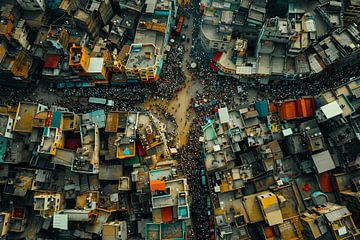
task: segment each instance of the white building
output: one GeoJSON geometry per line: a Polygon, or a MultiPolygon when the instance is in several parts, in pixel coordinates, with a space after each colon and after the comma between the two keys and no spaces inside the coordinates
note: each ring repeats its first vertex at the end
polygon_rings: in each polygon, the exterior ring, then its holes
{"type": "Polygon", "coordinates": [[[329,119],[333,118],[342,114],[343,112],[342,108],[341,108],[337,102],[338,101],[334,101],[332,102],[327,104],[321,107],[317,110],[316,111],[316,115],[318,122],[324,122],[328,120],[329,119]]]}

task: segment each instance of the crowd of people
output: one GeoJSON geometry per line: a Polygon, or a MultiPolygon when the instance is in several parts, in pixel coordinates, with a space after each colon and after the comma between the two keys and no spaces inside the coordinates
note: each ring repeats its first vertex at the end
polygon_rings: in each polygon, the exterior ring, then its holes
{"type": "Polygon", "coordinates": [[[158,100],[156,99],[170,100],[181,90],[185,83],[184,71],[182,68],[182,60],[184,53],[184,46],[178,42],[173,42],[164,62],[159,80],[149,84],[143,83],[129,85],[111,86],[103,86],[95,88],[72,88],[55,91],[63,97],[57,102],[58,105],[63,106],[71,106],[70,110],[76,110],[76,112],[87,112],[99,107],[93,105],[83,104],[78,100],[81,98],[87,99],[90,97],[96,97],[114,100],[115,108],[121,111],[126,111],[139,110],[140,108],[139,103],[142,103],[146,100],[158,100]],[[72,101],[76,101],[74,105],[70,104],[72,101]]]}
{"type": "Polygon", "coordinates": [[[344,84],[352,79],[360,76],[360,68],[359,64],[352,66],[346,66],[340,69],[332,68],[327,69],[320,73],[312,75],[307,78],[295,81],[285,82],[276,86],[268,85],[261,86],[260,91],[264,93],[262,97],[272,100],[276,100],[293,99],[301,97],[301,96],[316,95],[324,91],[338,86],[344,84]]]}
{"type": "MultiPolygon", "coordinates": [[[[208,216],[207,199],[210,190],[201,184],[201,171],[205,168],[201,155],[202,147],[199,139],[202,134],[202,126],[210,119],[212,119],[221,105],[225,104],[231,108],[246,103],[260,99],[281,100],[308,95],[315,95],[325,90],[342,84],[355,77],[360,77],[360,66],[356,65],[348,68],[328,70],[301,80],[286,82],[276,85],[263,85],[252,82],[251,84],[241,83],[230,77],[220,76],[215,73],[208,67],[210,60],[207,54],[202,48],[199,36],[201,19],[198,6],[198,1],[193,1],[184,13],[193,16],[192,43],[190,54],[191,61],[187,62],[187,67],[191,74],[192,80],[201,83],[202,89],[196,92],[196,96],[192,98],[190,110],[191,114],[186,113],[186,122],[191,118],[191,126],[187,143],[179,149],[179,154],[175,156],[179,163],[180,170],[188,179],[192,201],[191,208],[191,216],[196,239],[209,239],[212,217],[208,216]],[[258,89],[256,99],[248,99],[247,91],[252,88],[258,89]],[[189,67],[192,62],[196,63],[196,68],[189,67]],[[242,89],[239,94],[239,87],[242,89]]],[[[146,84],[138,84],[123,86],[102,86],[94,88],[82,88],[52,89],[52,94],[58,95],[57,105],[65,107],[75,112],[81,113],[96,110],[100,106],[88,104],[87,99],[92,96],[114,100],[115,107],[103,106],[104,109],[124,111],[138,111],[143,110],[143,103],[147,100],[164,100],[168,102],[176,97],[178,92],[184,87],[186,79],[182,63],[186,50],[184,44],[179,41],[170,41],[171,48],[164,62],[160,79],[156,83],[146,84]]],[[[0,103],[14,105],[21,101],[39,101],[39,96],[34,95],[35,87],[17,89],[1,87],[0,96],[0,103]]],[[[175,117],[166,111],[166,106],[154,104],[148,108],[152,111],[156,110],[160,119],[175,126],[168,133],[169,139],[174,142],[177,134],[175,129],[177,128],[175,117]]]]}
{"type": "MultiPolygon", "coordinates": [[[[211,60],[203,49],[199,38],[193,37],[193,45],[190,53],[191,61],[195,62],[198,67],[194,69],[190,67],[190,61],[187,65],[189,71],[191,71],[193,81],[199,81],[202,85],[202,90],[197,92],[191,103],[192,111],[195,112],[187,144],[181,149],[179,159],[182,170],[189,180],[190,190],[190,194],[192,197],[192,211],[193,227],[197,236],[196,239],[209,239],[211,224],[208,222],[214,220],[212,217],[207,215],[207,198],[210,194],[210,190],[201,184],[201,170],[205,168],[201,157],[202,147],[199,141],[199,137],[203,135],[201,126],[207,123],[208,120],[214,118],[218,108],[225,104],[230,108],[236,107],[240,104],[249,104],[259,99],[282,100],[296,98],[309,95],[315,95],[328,89],[338,86],[347,82],[353,78],[360,76],[360,66],[346,67],[342,69],[330,69],[300,80],[288,82],[283,82],[277,85],[262,85],[253,81],[247,84],[225,76],[220,76],[210,70],[209,63],[211,60]],[[250,88],[255,88],[258,95],[250,100],[247,94],[250,88]]],[[[193,9],[194,23],[193,36],[199,36],[200,14],[193,9]]]]}

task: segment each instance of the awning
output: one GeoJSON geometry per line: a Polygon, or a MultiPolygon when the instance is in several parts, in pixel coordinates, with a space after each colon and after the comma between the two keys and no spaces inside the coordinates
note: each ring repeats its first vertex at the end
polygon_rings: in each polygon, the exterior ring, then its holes
{"type": "Polygon", "coordinates": [[[160,180],[152,180],[154,181],[150,181],[150,188],[151,192],[156,192],[154,191],[159,190],[161,191],[165,190],[166,187],[165,182],[164,182],[160,180]]]}
{"type": "Polygon", "coordinates": [[[217,62],[219,60],[223,53],[218,51],[219,52],[216,52],[212,60],[212,61],[217,62]]]}

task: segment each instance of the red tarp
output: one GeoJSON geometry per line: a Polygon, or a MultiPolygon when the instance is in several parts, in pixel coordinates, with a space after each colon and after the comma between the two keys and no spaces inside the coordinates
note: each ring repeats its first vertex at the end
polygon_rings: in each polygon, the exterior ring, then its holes
{"type": "Polygon", "coordinates": [[[53,68],[51,69],[57,68],[59,62],[61,57],[59,54],[47,54],[45,61],[44,68],[53,68]]]}
{"type": "Polygon", "coordinates": [[[212,61],[217,62],[219,60],[223,53],[218,51],[218,53],[217,51],[213,57],[212,61]]]}
{"type": "Polygon", "coordinates": [[[172,221],[173,220],[172,213],[172,207],[165,207],[161,209],[162,213],[162,219],[163,223],[167,223],[172,221]]]}

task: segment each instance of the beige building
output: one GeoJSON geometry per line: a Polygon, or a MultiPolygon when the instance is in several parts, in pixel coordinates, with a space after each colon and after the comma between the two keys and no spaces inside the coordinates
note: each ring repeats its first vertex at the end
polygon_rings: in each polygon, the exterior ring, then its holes
{"type": "Polygon", "coordinates": [[[41,192],[36,192],[34,196],[34,210],[40,211],[40,216],[41,216],[46,219],[51,217],[62,208],[63,200],[62,202],[62,197],[61,193],[41,192]]]}

